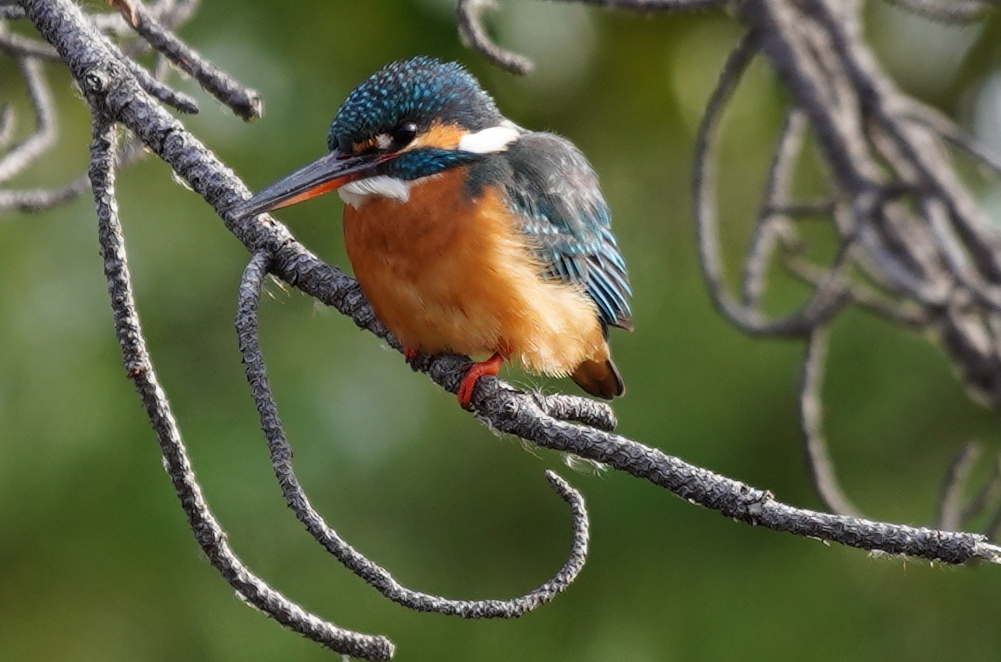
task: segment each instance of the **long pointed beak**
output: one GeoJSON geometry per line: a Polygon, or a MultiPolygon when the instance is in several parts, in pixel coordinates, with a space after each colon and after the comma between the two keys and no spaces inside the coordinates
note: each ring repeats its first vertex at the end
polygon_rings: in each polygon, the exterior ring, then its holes
{"type": "Polygon", "coordinates": [[[337,149],[329,153],[261,191],[251,198],[235,206],[232,211],[237,219],[266,212],[298,203],[334,190],[348,183],[373,175],[377,165],[391,157],[369,155],[361,156],[345,155],[337,149]]]}

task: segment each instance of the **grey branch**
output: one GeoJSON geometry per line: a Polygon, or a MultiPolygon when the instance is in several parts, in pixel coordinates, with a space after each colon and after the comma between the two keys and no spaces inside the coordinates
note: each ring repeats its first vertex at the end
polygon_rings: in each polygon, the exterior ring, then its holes
{"type": "MultiPolygon", "coordinates": [[[[23,75],[28,85],[28,90],[36,121],[36,131],[21,143],[8,151],[0,160],[0,184],[7,182],[27,167],[53,144],[57,134],[54,101],[38,60],[32,57],[24,56],[20,60],[23,75]]],[[[8,115],[7,126],[13,125],[13,118],[8,115]]]]}
{"type": "Polygon", "coordinates": [[[161,53],[182,70],[188,73],[200,83],[203,88],[245,120],[249,121],[260,117],[263,112],[263,105],[259,93],[238,83],[222,71],[207,61],[163,26],[142,4],[137,2],[134,9],[138,19],[136,30],[155,50],[161,53]]]}
{"type": "MultiPolygon", "coordinates": [[[[529,58],[504,48],[498,44],[490,37],[484,22],[484,12],[492,7],[492,0],[457,0],[456,8],[457,22],[460,36],[468,46],[476,50],[497,65],[512,73],[519,74],[528,74],[533,70],[534,64],[529,58]]],[[[729,4],[731,0],[558,0],[563,2],[648,12],[663,11],[696,10],[723,7],[729,4]]]]}
{"type": "Polygon", "coordinates": [[[387,571],[356,550],[328,525],[311,504],[294,471],[291,447],[288,442],[270,386],[258,338],[258,310],[262,286],[270,261],[269,253],[263,251],[254,255],[246,269],[241,283],[236,328],[244,365],[268,444],[275,473],[288,505],[314,538],[347,568],[363,579],[390,600],[414,610],[471,618],[514,618],[549,602],[570,585],[584,567],[589,539],[589,524],[583,497],[564,480],[551,472],[547,472],[547,478],[560,496],[570,505],[574,518],[573,544],[568,560],[552,579],[525,596],[511,600],[453,600],[412,590],[403,586],[387,571]]]}
{"type": "MultiPolygon", "coordinates": [[[[1001,407],[1001,237],[953,172],[944,143],[954,145],[998,173],[1001,163],[944,117],[901,93],[879,68],[860,36],[860,3],[824,0],[794,3],[779,0],[740,3],[740,15],[751,28],[724,67],[700,128],[693,182],[702,266],[711,296],[721,314],[750,335],[801,336],[809,345],[801,401],[807,455],[820,497],[835,512],[854,512],[835,478],[820,428],[820,404],[812,392],[822,378],[822,365],[811,359],[829,322],[848,304],[856,304],[902,326],[926,331],[940,339],[970,387],[982,393],[996,408],[1001,407]],[[774,158],[754,236],[744,264],[744,286],[740,301],[728,292],[715,201],[715,150],[722,116],[750,61],[759,53],[768,58],[793,96],[793,105],[774,158]],[[831,203],[803,205],[790,196],[801,135],[809,128],[820,145],[827,168],[831,203]],[[771,262],[777,259],[814,291],[797,313],[772,321],[762,306],[771,262]],[[804,243],[793,211],[829,218],[839,242],[836,258],[828,265],[813,264],[802,257],[804,243]]],[[[965,482],[964,474],[954,474],[954,481],[965,482]]]]}
{"type": "Polygon", "coordinates": [[[965,23],[974,21],[984,17],[991,8],[991,2],[974,0],[945,1],[933,0],[889,0],[891,2],[920,15],[936,20],[948,23],[965,23]]]}
{"type": "Polygon", "coordinates": [[[135,385],[160,444],[166,468],[198,543],[212,564],[245,600],[273,618],[338,653],[373,660],[387,660],[393,656],[394,645],[384,637],[364,635],[336,627],[307,612],[270,587],[247,569],[231,550],[223,530],[209,509],[190,463],[187,452],[165,393],[159,383],[148,351],[135,304],[114,188],[115,170],[114,154],[116,138],[114,125],[108,119],[96,114],[90,173],[99,223],[99,237],[114,317],[116,334],[121,346],[126,372],[135,385]]]}

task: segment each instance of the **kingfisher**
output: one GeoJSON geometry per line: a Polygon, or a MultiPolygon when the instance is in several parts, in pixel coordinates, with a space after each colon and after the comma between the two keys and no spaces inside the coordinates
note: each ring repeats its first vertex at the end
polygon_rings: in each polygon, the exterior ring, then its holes
{"type": "Polygon", "coordinates": [[[625,263],[610,227],[610,213],[592,166],[575,144],[553,133],[528,131],[505,118],[477,80],[460,64],[422,56],[386,65],[351,92],[338,111],[328,132],[328,153],[236,206],[231,213],[240,218],[267,212],[337,190],[344,203],[343,227],[346,249],[356,277],[377,316],[402,343],[408,363],[421,354],[457,353],[486,359],[473,363],[457,391],[459,404],[470,410],[477,381],[485,375],[496,375],[506,361],[518,361],[531,373],[571,378],[589,394],[610,400],[626,390],[607,343],[610,326],[631,330],[630,287],[625,263]]]}

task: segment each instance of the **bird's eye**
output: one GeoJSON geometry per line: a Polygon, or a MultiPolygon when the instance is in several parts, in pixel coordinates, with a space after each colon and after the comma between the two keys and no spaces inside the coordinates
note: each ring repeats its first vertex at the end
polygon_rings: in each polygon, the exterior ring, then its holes
{"type": "Polygon", "coordinates": [[[404,147],[409,144],[415,139],[417,132],[417,126],[413,123],[405,123],[398,126],[392,131],[391,135],[393,142],[393,146],[398,149],[404,147]]]}

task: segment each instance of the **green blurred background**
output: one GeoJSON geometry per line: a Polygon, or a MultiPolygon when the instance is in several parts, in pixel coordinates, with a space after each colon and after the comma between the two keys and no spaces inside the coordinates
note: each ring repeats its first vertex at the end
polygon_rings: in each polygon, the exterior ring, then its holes
{"type": "MultiPolygon", "coordinates": [[[[242,559],[286,595],[342,626],[392,637],[401,661],[437,660],[606,662],[760,660],[998,660],[1001,654],[1001,568],[946,568],[835,547],[733,523],[628,476],[573,471],[559,457],[492,434],[377,340],[299,293],[270,285],[263,307],[263,345],[303,481],[318,508],[350,541],[412,587],[457,598],[510,597],[536,587],[558,568],[569,545],[569,514],[542,477],[554,467],[584,491],[593,514],[591,562],[565,596],[517,621],[473,622],[407,611],[385,600],[323,553],[288,512],[274,482],[231,328],[238,282],[248,254],[201,199],[175,182],[167,166],[151,158],[121,173],[120,199],[139,303],[153,353],[207,495],[242,559]]],[[[803,464],[795,410],[800,343],[749,339],[720,319],[709,303],[695,257],[689,166],[697,122],[723,59],[742,31],[723,13],[649,16],[530,1],[507,0],[491,22],[501,43],[535,57],[538,72],[522,80],[502,72],[459,44],[450,1],[283,2],[208,0],[180,34],[206,56],[264,95],[265,119],[244,125],[186,80],[174,82],[201,98],[203,112],[184,123],[256,190],[323,153],[328,122],[351,87],[390,60],[423,53],[467,63],[517,123],[566,134],[588,154],[600,174],[635,287],[635,333],[615,333],[614,347],[630,393],[615,405],[623,434],[761,488],[792,504],[818,508],[803,464]]],[[[202,557],[164,474],[153,434],[120,364],[98,252],[93,207],[86,197],[50,213],[0,217],[0,661],[331,660],[333,655],[246,608],[202,557]]],[[[957,448],[972,440],[998,451],[997,413],[971,402],[942,352],[923,338],[850,311],[834,327],[825,395],[832,452],[849,496],[871,517],[914,524],[931,522],[943,471],[957,448]]],[[[878,3],[867,9],[867,29],[882,62],[903,88],[954,116],[996,148],[1001,147],[1001,16],[971,27],[942,27],[878,3]]],[[[733,268],[748,236],[766,165],[788,98],[765,62],[756,63],[728,115],[721,173],[725,234],[733,268]]],[[[19,186],[58,184],[86,168],[89,120],[64,70],[46,64],[60,102],[62,133],[56,150],[14,183],[19,186]]],[[[278,214],[309,247],[331,263],[346,265],[335,195],[278,214]]],[[[10,59],[0,59],[0,99],[25,109],[24,85],[10,59]]],[[[572,384],[509,372],[517,384],[576,392],[572,384]]],[[[1001,192],[976,180],[984,204],[998,218],[1001,192]]],[[[799,293],[789,287],[772,302],[776,311],[790,309],[799,293]]]]}

